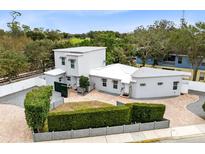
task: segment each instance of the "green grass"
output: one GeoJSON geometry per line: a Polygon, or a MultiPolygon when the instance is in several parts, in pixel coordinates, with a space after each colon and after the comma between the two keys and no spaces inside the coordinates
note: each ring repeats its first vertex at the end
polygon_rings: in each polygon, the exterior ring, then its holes
{"type": "Polygon", "coordinates": [[[75,102],[65,103],[52,110],[51,112],[55,112],[74,111],[83,110],[95,108],[108,107],[114,106],[113,105],[106,103],[98,101],[83,101],[81,102],[75,102]]]}

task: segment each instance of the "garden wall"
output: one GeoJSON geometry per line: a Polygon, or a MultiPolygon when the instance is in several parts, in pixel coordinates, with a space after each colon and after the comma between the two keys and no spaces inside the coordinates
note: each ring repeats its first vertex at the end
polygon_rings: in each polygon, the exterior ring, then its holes
{"type": "Polygon", "coordinates": [[[141,131],[158,129],[169,128],[170,122],[170,121],[165,119],[163,121],[144,123],[138,123],[134,124],[117,126],[109,127],[94,128],[84,129],[75,130],[65,131],[50,132],[40,133],[33,133],[33,140],[36,142],[44,141],[57,140],[70,139],[86,137],[100,136],[107,135],[125,133],[137,132],[141,131]]]}

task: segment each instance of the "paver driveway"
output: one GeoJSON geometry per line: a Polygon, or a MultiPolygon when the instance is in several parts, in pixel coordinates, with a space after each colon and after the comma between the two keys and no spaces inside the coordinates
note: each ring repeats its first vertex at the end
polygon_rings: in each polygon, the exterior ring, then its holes
{"type": "Polygon", "coordinates": [[[99,92],[95,90],[91,91],[91,92],[84,96],[79,95],[75,92],[71,90],[69,93],[69,97],[65,99],[65,102],[81,101],[88,100],[97,100],[102,101],[116,105],[116,101],[124,102],[122,103],[141,102],[146,102],[160,104],[158,103],[164,104],[166,105],[165,118],[169,119],[172,122],[170,123],[172,127],[197,124],[205,123],[205,120],[204,120],[187,109],[187,105],[191,103],[196,102],[199,98],[199,96],[190,94],[187,94],[176,97],[152,99],[146,100],[145,99],[141,100],[136,100],[123,97],[109,94],[103,92],[99,92]]]}
{"type": "Polygon", "coordinates": [[[30,130],[27,126],[25,118],[24,109],[20,107],[13,105],[4,104],[0,104],[0,143],[5,142],[31,142],[32,140],[32,135],[30,130]]]}

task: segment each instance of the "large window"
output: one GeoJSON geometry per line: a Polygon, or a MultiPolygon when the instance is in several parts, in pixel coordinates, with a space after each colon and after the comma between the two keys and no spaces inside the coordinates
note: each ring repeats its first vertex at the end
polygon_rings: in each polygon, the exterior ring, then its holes
{"type": "Polygon", "coordinates": [[[70,60],[71,64],[71,68],[74,69],[75,67],[75,60],[73,59],[70,60]]]}
{"type": "Polygon", "coordinates": [[[179,81],[175,81],[174,83],[173,81],[173,90],[177,90],[179,81]]]}
{"type": "Polygon", "coordinates": [[[107,86],[107,79],[102,79],[102,86],[105,87],[107,86]]]}
{"type": "Polygon", "coordinates": [[[114,80],[113,81],[113,87],[114,89],[118,89],[118,81],[114,80]]]}
{"type": "Polygon", "coordinates": [[[61,57],[61,64],[64,65],[65,65],[65,57],[61,57]]]}

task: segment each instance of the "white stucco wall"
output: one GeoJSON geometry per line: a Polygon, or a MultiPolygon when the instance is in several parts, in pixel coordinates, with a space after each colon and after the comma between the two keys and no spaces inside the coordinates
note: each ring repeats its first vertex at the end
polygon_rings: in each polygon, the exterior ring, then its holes
{"type": "Polygon", "coordinates": [[[32,78],[24,80],[17,82],[11,83],[6,85],[0,86],[0,97],[1,97],[14,93],[27,89],[37,86],[41,86],[46,85],[46,81],[42,78],[38,77],[34,77],[36,78],[32,78]]]}
{"type": "Polygon", "coordinates": [[[60,57],[66,57],[66,56],[65,52],[54,52],[54,58],[55,64],[55,68],[59,68],[65,71],[66,71],[66,68],[68,64],[67,65],[68,61],[67,59],[65,59],[65,65],[62,65],[62,62],[60,57]]]}
{"type": "Polygon", "coordinates": [[[201,82],[193,81],[187,81],[189,82],[188,87],[189,90],[200,91],[201,92],[205,92],[205,83],[201,82]]]}
{"type": "Polygon", "coordinates": [[[92,69],[100,67],[105,66],[105,60],[106,56],[105,49],[101,49],[101,50],[92,51],[90,52],[84,53],[84,55],[80,57],[78,57],[78,62],[79,68],[78,66],[79,71],[78,69],[79,76],[82,75],[87,76],[88,78],[89,74],[89,71],[92,69]]]}
{"type": "Polygon", "coordinates": [[[102,86],[102,78],[93,76],[90,76],[90,84],[95,84],[95,89],[98,90],[114,94],[119,94],[120,96],[121,92],[122,85],[120,81],[118,81],[118,89],[114,89],[113,86],[113,80],[111,79],[107,79],[107,85],[106,87],[102,86]]]}
{"type": "Polygon", "coordinates": [[[64,74],[60,75],[54,76],[49,75],[45,75],[46,84],[49,85],[55,86],[54,85],[55,80],[56,82],[60,82],[59,81],[60,76],[62,79],[61,78],[61,83],[66,83],[66,79],[64,74]]]}
{"type": "Polygon", "coordinates": [[[180,95],[182,82],[182,78],[180,77],[161,77],[157,78],[135,78],[136,82],[131,84],[132,88],[131,97],[136,98],[148,98],[160,97],[175,96],[180,95]],[[175,81],[179,81],[178,87],[177,90],[173,90],[173,82],[175,81]],[[163,82],[163,85],[158,86],[158,82],[163,82]],[[140,86],[140,83],[144,83],[147,85],[145,86],[140,86]]]}

